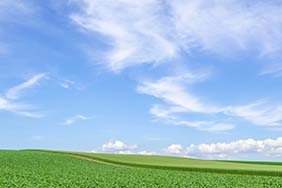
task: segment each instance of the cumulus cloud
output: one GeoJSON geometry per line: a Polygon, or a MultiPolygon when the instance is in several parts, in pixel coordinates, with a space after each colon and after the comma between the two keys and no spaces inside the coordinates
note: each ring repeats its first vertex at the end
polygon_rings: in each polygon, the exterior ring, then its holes
{"type": "Polygon", "coordinates": [[[24,90],[29,89],[33,87],[39,83],[43,78],[46,78],[46,73],[41,73],[33,76],[31,78],[24,82],[7,90],[4,94],[5,95],[0,95],[0,110],[3,110],[15,113],[20,115],[37,118],[42,117],[44,115],[39,112],[34,111],[34,109],[32,105],[22,103],[17,100],[21,97],[24,90]]]}
{"type": "Polygon", "coordinates": [[[275,56],[281,54],[282,30],[281,32],[282,20],[282,5],[277,1],[252,1],[232,0],[228,1],[218,0],[212,0],[207,3],[205,0],[173,0],[169,1],[149,0],[140,1],[120,0],[116,1],[112,0],[85,0],[81,1],[77,1],[81,11],[76,12],[71,15],[71,19],[79,26],[85,30],[94,33],[99,33],[105,37],[107,44],[112,48],[106,55],[106,66],[114,71],[118,71],[130,66],[147,63],[165,62],[196,49],[204,53],[213,53],[221,55],[247,51],[257,51],[256,56],[275,56]]]}
{"type": "Polygon", "coordinates": [[[183,145],[177,144],[172,144],[167,147],[164,151],[168,154],[182,156],[188,156],[193,158],[214,159],[238,159],[245,158],[252,155],[256,155],[257,157],[278,158],[282,157],[282,136],[275,139],[271,139],[257,140],[251,138],[239,140],[231,142],[221,142],[209,144],[202,144],[196,145],[192,144],[185,148],[183,145]]]}
{"type": "Polygon", "coordinates": [[[141,150],[137,144],[128,144],[124,142],[119,140],[114,140],[116,141],[110,141],[106,143],[105,143],[101,146],[92,151],[93,152],[97,153],[98,152],[114,153],[119,154],[130,154],[147,155],[157,155],[158,153],[154,151],[141,150]]]}
{"type": "Polygon", "coordinates": [[[145,155],[157,155],[157,152],[152,152],[144,150],[139,152],[136,154],[145,155]]]}
{"type": "Polygon", "coordinates": [[[88,120],[93,119],[93,117],[81,115],[79,114],[77,115],[75,115],[71,117],[70,118],[65,120],[63,123],[63,125],[70,125],[75,123],[80,120],[88,120]]]}
{"type": "Polygon", "coordinates": [[[227,158],[231,157],[232,159],[232,155],[253,154],[259,154],[270,157],[281,157],[282,155],[282,137],[280,137],[276,139],[272,139],[256,140],[252,139],[238,140],[233,142],[225,143],[203,144],[197,145],[193,145],[193,144],[187,147],[185,153],[192,156],[204,158],[227,158]]]}
{"type": "Polygon", "coordinates": [[[170,154],[182,154],[183,152],[183,147],[181,145],[177,144],[172,144],[166,148],[165,151],[169,153],[170,154]]]}
{"type": "Polygon", "coordinates": [[[135,144],[132,145],[124,143],[125,142],[118,140],[114,140],[116,141],[110,141],[104,144],[95,151],[109,152],[124,153],[124,154],[126,153],[130,154],[128,153],[133,153],[133,150],[137,148],[138,146],[135,144]]]}
{"type": "Polygon", "coordinates": [[[113,142],[111,142],[111,141],[102,145],[102,150],[105,151],[125,151],[127,150],[134,149],[138,146],[136,145],[130,145],[124,143],[124,142],[117,140],[113,142]]]}
{"type": "Polygon", "coordinates": [[[244,159],[248,158],[253,155],[255,155],[259,158],[265,158],[263,157],[272,158],[282,158],[282,137],[279,137],[275,139],[269,139],[256,140],[252,138],[247,139],[243,139],[230,142],[222,142],[207,144],[197,144],[199,145],[192,144],[186,147],[180,144],[171,144],[166,148],[159,151],[150,151],[142,150],[135,144],[128,144],[120,140],[110,141],[102,145],[92,152],[101,152],[123,154],[129,154],[152,155],[169,155],[189,157],[193,158],[214,159],[244,159]]]}

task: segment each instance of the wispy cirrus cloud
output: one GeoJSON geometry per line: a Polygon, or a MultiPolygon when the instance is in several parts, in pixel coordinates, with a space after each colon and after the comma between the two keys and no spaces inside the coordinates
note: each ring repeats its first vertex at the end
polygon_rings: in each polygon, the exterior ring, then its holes
{"type": "Polygon", "coordinates": [[[66,89],[68,89],[72,88],[73,85],[75,85],[75,82],[71,80],[65,79],[62,81],[61,80],[60,86],[66,89]]]}
{"type": "MultiPolygon", "coordinates": [[[[213,0],[207,2],[203,0],[174,0],[170,1],[148,0],[138,2],[134,2],[127,0],[120,0],[116,1],[110,0],[105,1],[99,0],[85,0],[76,4],[80,7],[80,11],[73,13],[70,17],[78,26],[91,33],[99,33],[105,37],[105,41],[111,48],[104,57],[105,61],[107,67],[114,71],[119,71],[125,68],[136,65],[146,63],[157,63],[170,61],[173,62],[175,57],[181,56],[193,50],[198,50],[203,54],[213,53],[220,56],[231,55],[237,55],[242,52],[251,52],[253,56],[259,57],[263,56],[272,58],[278,56],[282,51],[280,43],[282,42],[282,33],[281,29],[282,21],[282,5],[277,1],[251,1],[233,0],[229,1],[213,0]]],[[[265,66],[271,66],[269,62],[265,66]]]]}
{"type": "Polygon", "coordinates": [[[227,121],[229,117],[233,117],[243,119],[255,125],[270,126],[282,126],[282,118],[281,114],[282,105],[278,104],[273,104],[267,100],[258,100],[249,104],[241,105],[232,104],[228,106],[221,106],[217,104],[208,104],[199,97],[194,95],[189,91],[189,87],[193,84],[197,82],[196,80],[202,81],[202,77],[198,72],[197,76],[191,76],[194,74],[190,74],[190,79],[185,76],[177,76],[164,77],[158,80],[152,81],[141,81],[140,85],[137,87],[137,91],[142,94],[150,95],[163,101],[165,105],[153,105],[150,111],[154,118],[164,120],[169,124],[180,125],[198,129],[204,131],[225,131],[233,129],[235,127],[234,123],[227,121]],[[192,113],[201,114],[206,116],[205,120],[189,120],[189,116],[192,113]],[[188,119],[179,118],[177,114],[186,114],[188,119]],[[215,116],[209,119],[209,115],[221,115],[215,119],[215,116]]]}
{"type": "Polygon", "coordinates": [[[282,39],[281,25],[282,9],[281,4],[277,1],[250,1],[232,0],[230,1],[214,0],[207,2],[203,0],[193,0],[189,1],[183,0],[172,0],[170,3],[176,29],[178,34],[186,46],[189,48],[196,46],[208,51],[224,53],[231,48],[234,52],[234,48],[241,50],[247,50],[252,48],[258,51],[261,55],[268,55],[281,52],[282,48],[279,44],[282,39]]]}
{"type": "Polygon", "coordinates": [[[114,71],[119,71],[127,67],[145,63],[159,62],[165,59],[169,59],[176,56],[178,49],[170,34],[171,28],[167,27],[166,17],[162,15],[164,9],[162,2],[153,0],[136,1],[122,0],[117,1],[111,0],[108,1],[98,0],[93,1],[89,0],[85,0],[80,4],[81,10],[79,13],[75,13],[71,15],[71,19],[82,28],[90,32],[97,32],[107,37],[110,40],[107,40],[112,49],[106,53],[105,59],[107,67],[114,71]]]}
{"type": "MultiPolygon", "coordinates": [[[[111,70],[117,72],[129,67],[148,63],[152,64],[168,62],[173,63],[184,56],[195,51],[203,56],[211,54],[220,57],[230,56],[235,58],[239,55],[246,53],[256,59],[263,58],[269,59],[268,63],[264,64],[260,74],[271,74],[280,75],[282,64],[276,60],[281,58],[282,48],[280,44],[282,40],[282,4],[276,1],[251,1],[233,0],[229,1],[215,0],[207,2],[203,0],[176,0],[168,1],[148,0],[137,2],[126,0],[115,1],[111,0],[104,1],[100,0],[85,0],[81,2],[74,1],[80,10],[70,15],[70,19],[81,29],[87,32],[95,34],[99,33],[110,48],[102,56],[104,65],[111,70]]],[[[233,117],[243,119],[253,124],[271,126],[282,126],[279,115],[281,105],[272,106],[270,102],[263,103],[267,110],[262,110],[260,105],[254,105],[260,100],[241,105],[233,104],[222,106],[218,104],[209,104],[191,92],[189,88],[193,84],[207,79],[208,74],[201,72],[182,72],[178,75],[163,77],[158,80],[142,80],[136,90],[140,93],[150,95],[161,100],[165,103],[165,107],[160,108],[152,107],[150,111],[153,116],[173,124],[186,126],[208,131],[223,131],[233,129],[235,125],[225,120],[224,116],[233,117]],[[223,118],[208,120],[194,120],[179,118],[177,114],[188,114],[190,113],[203,114],[207,116],[220,114],[223,118]]]]}
{"type": "Polygon", "coordinates": [[[183,109],[186,111],[206,113],[213,113],[223,111],[219,108],[215,107],[212,105],[207,105],[202,103],[197,97],[190,93],[187,89],[187,85],[190,85],[196,82],[200,82],[208,77],[208,73],[197,72],[193,73],[188,71],[179,75],[171,76],[164,77],[158,80],[154,81],[142,81],[137,88],[137,92],[145,94],[155,96],[153,97],[159,98],[170,104],[180,107],[178,110],[183,109]]]}
{"type": "Polygon", "coordinates": [[[3,97],[0,96],[0,110],[3,110],[16,113],[22,115],[29,116],[33,117],[31,116],[37,116],[34,114],[26,111],[29,110],[30,110],[31,106],[30,105],[18,103],[11,101],[8,100],[3,97]]]}
{"type": "MultiPolygon", "coordinates": [[[[233,123],[227,122],[223,119],[210,120],[208,118],[205,120],[189,120],[189,111],[184,108],[175,106],[154,105],[153,105],[150,110],[150,114],[152,115],[154,119],[159,120],[165,121],[165,123],[175,125],[179,125],[188,127],[196,129],[202,131],[214,132],[218,132],[231,130],[236,127],[233,123]],[[178,117],[177,114],[181,114],[182,112],[188,116],[186,119],[182,117],[182,118],[178,117]]],[[[208,114],[214,114],[209,112],[208,114]]]]}
{"type": "Polygon", "coordinates": [[[187,114],[192,113],[197,113],[210,115],[211,114],[221,113],[224,111],[224,107],[217,107],[219,106],[204,103],[199,97],[195,96],[186,88],[197,82],[202,81],[208,77],[208,74],[199,72],[195,73],[188,72],[184,74],[174,76],[164,77],[156,81],[147,81],[143,82],[136,88],[139,93],[150,95],[160,99],[166,103],[166,105],[153,105],[150,111],[154,118],[161,119],[170,124],[179,125],[195,128],[202,131],[225,131],[233,129],[235,125],[227,123],[222,120],[215,121],[213,120],[189,120],[177,117],[176,114],[183,113],[187,114]]]}
{"type": "Polygon", "coordinates": [[[29,89],[33,87],[34,87],[39,84],[39,83],[42,79],[46,79],[47,78],[47,74],[45,73],[41,73],[33,76],[33,77],[26,81],[18,85],[11,88],[6,91],[5,96],[7,99],[11,99],[13,100],[17,99],[21,96],[24,91],[24,90],[29,89]]]}
{"type": "Polygon", "coordinates": [[[258,100],[258,101],[245,105],[227,107],[226,111],[225,109],[225,114],[242,118],[252,123],[257,125],[278,126],[282,126],[282,106],[281,104],[277,104],[271,103],[266,100],[258,100]]]}
{"type": "Polygon", "coordinates": [[[83,84],[77,81],[72,80],[68,79],[55,79],[56,81],[60,86],[61,87],[65,89],[72,90],[82,90],[86,88],[87,87],[83,84]]]}
{"type": "Polygon", "coordinates": [[[93,119],[93,117],[81,115],[79,114],[77,115],[75,115],[65,120],[62,124],[65,125],[70,125],[76,123],[78,121],[83,121],[93,119]]]}
{"type": "Polygon", "coordinates": [[[32,105],[23,103],[18,101],[22,95],[22,94],[24,90],[29,89],[39,84],[39,82],[45,78],[47,78],[46,75],[48,74],[44,73],[40,73],[40,74],[33,75],[31,78],[24,82],[7,90],[4,94],[0,95],[0,109],[3,110],[12,112],[20,115],[37,118],[44,116],[41,113],[34,111],[34,107],[32,105]]]}

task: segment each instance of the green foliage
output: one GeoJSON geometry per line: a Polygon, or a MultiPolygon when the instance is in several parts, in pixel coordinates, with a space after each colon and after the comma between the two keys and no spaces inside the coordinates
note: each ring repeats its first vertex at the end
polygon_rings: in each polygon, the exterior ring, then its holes
{"type": "MultiPolygon", "coordinates": [[[[238,161],[234,162],[230,161],[201,160],[197,159],[181,158],[177,157],[157,156],[131,155],[106,154],[94,153],[84,153],[64,152],[73,155],[85,157],[114,164],[133,167],[146,168],[154,169],[171,170],[184,171],[203,172],[207,172],[229,174],[254,175],[273,176],[282,176],[282,167],[281,163],[273,163],[262,162],[252,162],[238,161]]],[[[51,152],[56,152],[55,150],[51,152]]]]}
{"type": "Polygon", "coordinates": [[[96,163],[72,157],[62,153],[52,153],[36,151],[0,151],[0,188],[59,188],[86,188],[103,187],[107,188],[118,187],[132,187],[137,188],[142,187],[146,188],[163,187],[170,187],[174,188],[181,187],[188,187],[192,188],[205,187],[209,188],[232,187],[244,188],[244,187],[267,188],[278,188],[282,187],[282,178],[278,177],[256,176],[249,176],[207,173],[163,170],[119,167],[96,163]]]}

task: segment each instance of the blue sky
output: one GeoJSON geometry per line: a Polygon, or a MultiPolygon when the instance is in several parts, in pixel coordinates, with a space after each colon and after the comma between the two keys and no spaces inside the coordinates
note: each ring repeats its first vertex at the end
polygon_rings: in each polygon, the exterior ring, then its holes
{"type": "Polygon", "coordinates": [[[282,91],[280,87],[282,80],[282,6],[279,0],[268,1],[214,0],[207,2],[203,0],[146,0],[138,2],[127,0],[80,0],[65,1],[1,0],[0,5],[0,110],[0,149],[12,149],[35,148],[83,151],[172,155],[216,159],[278,160],[282,157],[282,91]]]}

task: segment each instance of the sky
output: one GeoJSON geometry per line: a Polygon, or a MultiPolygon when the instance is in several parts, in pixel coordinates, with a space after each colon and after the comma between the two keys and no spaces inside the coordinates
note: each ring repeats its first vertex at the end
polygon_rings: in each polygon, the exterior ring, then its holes
{"type": "Polygon", "coordinates": [[[0,149],[44,149],[128,154],[167,155],[208,159],[224,159],[281,161],[282,153],[282,30],[282,2],[278,0],[232,0],[228,1],[222,0],[145,0],[141,1],[121,0],[48,0],[44,1],[28,0],[0,0],[0,149]]]}

